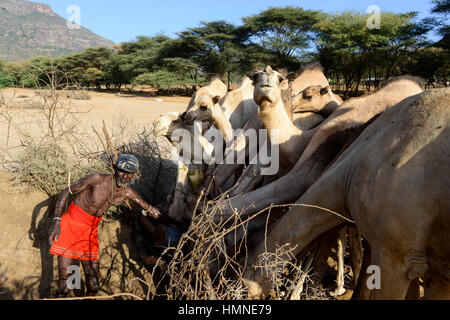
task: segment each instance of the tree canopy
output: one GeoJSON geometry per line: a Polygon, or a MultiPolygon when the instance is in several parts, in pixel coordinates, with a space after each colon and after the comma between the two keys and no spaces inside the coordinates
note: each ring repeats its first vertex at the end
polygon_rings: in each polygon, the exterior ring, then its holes
{"type": "Polygon", "coordinates": [[[61,77],[66,77],[68,83],[75,86],[97,89],[115,89],[151,86],[162,91],[184,87],[189,94],[196,86],[206,84],[212,76],[218,75],[230,85],[238,81],[254,67],[269,65],[295,72],[303,65],[316,60],[322,64],[331,83],[347,97],[359,94],[360,89],[371,89],[384,79],[398,75],[411,74],[423,77],[430,86],[445,83],[450,79],[449,60],[449,27],[446,19],[450,8],[449,0],[433,0],[429,18],[419,20],[416,12],[393,13],[381,12],[379,28],[369,28],[368,23],[370,15],[362,12],[349,11],[331,14],[297,7],[270,8],[254,15],[242,18],[242,25],[238,26],[222,20],[206,22],[180,32],[173,38],[159,34],[151,37],[139,35],[135,40],[115,45],[113,49],[105,48],[93,48],[77,53],[55,59],[40,57],[21,62],[4,64],[0,60],[0,86],[33,87],[44,84],[46,70],[56,67],[61,77]],[[443,38],[434,44],[426,37],[432,29],[443,38]]]}

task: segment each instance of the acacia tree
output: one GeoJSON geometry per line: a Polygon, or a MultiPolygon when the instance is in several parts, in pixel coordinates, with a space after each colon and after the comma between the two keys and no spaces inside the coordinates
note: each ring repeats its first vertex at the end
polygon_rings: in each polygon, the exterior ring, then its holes
{"type": "Polygon", "coordinates": [[[367,23],[369,15],[356,12],[344,12],[336,15],[329,15],[321,21],[315,25],[317,37],[315,42],[320,60],[329,73],[335,76],[338,83],[342,78],[345,88],[344,94],[346,98],[357,93],[364,79],[368,79],[367,84],[370,91],[370,83],[374,82],[376,86],[381,80],[404,73],[406,69],[405,59],[413,52],[424,45],[424,35],[430,30],[414,20],[418,13],[412,12],[402,14],[382,13],[380,28],[369,29],[367,23]]]}
{"type": "Polygon", "coordinates": [[[243,18],[244,24],[242,31],[247,33],[247,39],[255,44],[257,44],[272,55],[272,64],[276,67],[284,67],[290,69],[295,69],[299,68],[301,55],[309,48],[313,35],[313,27],[323,16],[322,12],[288,6],[284,8],[273,8],[263,11],[259,14],[243,18]]]}
{"type": "Polygon", "coordinates": [[[231,80],[231,73],[237,71],[237,67],[242,56],[242,43],[239,42],[239,38],[237,34],[237,28],[232,24],[222,21],[215,21],[213,22],[202,22],[201,27],[189,29],[180,33],[179,36],[186,48],[190,49],[192,53],[191,60],[197,62],[202,68],[204,72],[210,75],[220,75],[224,81],[227,76],[229,83],[231,80]]]}

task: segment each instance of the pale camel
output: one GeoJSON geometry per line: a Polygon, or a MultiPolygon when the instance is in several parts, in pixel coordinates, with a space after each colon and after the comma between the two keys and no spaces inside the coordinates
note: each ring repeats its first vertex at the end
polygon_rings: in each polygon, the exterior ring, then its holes
{"type": "MultiPolygon", "coordinates": [[[[320,110],[325,109],[329,111],[333,100],[333,108],[337,108],[342,102],[340,98],[335,96],[329,87],[323,95],[323,99],[313,99],[309,104],[315,108],[310,112],[306,112],[297,108],[300,103],[300,94],[292,97],[292,84],[291,82],[287,91],[285,81],[280,88],[281,93],[276,89],[275,96],[280,96],[286,112],[282,112],[280,104],[275,108],[265,108],[267,122],[266,127],[278,128],[276,122],[280,122],[279,127],[284,131],[286,141],[289,134],[304,134],[305,139],[309,135],[304,133],[315,127],[324,121],[330,114],[324,115],[316,113],[316,110],[320,110]],[[294,127],[286,120],[287,117],[294,122],[294,127]],[[271,109],[274,115],[270,115],[271,109]],[[289,94],[288,98],[285,96],[289,94]]],[[[308,88],[302,87],[316,83],[328,83],[323,73],[323,69],[317,62],[304,68],[298,73],[294,82],[297,90],[308,91],[308,88]]],[[[230,194],[230,198],[246,192],[251,191],[261,182],[262,178],[259,174],[261,168],[260,165],[250,165],[244,172],[230,194]]],[[[255,70],[251,77],[256,77],[260,71],[255,70]]],[[[280,73],[284,77],[286,73],[280,73]]],[[[281,103],[278,99],[277,103],[281,103]]]]}
{"type": "MultiPolygon", "coordinates": [[[[295,79],[291,82],[290,86],[292,90],[292,96],[296,96],[306,88],[312,86],[319,85],[325,87],[329,86],[329,83],[324,73],[323,68],[319,62],[313,62],[301,68],[299,72],[295,75],[290,77],[291,79],[295,79]]],[[[342,98],[340,102],[342,104],[342,98]]]]}
{"type": "Polygon", "coordinates": [[[203,135],[207,136],[210,132],[218,136],[219,132],[216,133],[217,129],[206,122],[202,123],[201,131],[197,137],[193,126],[185,125],[181,119],[179,113],[173,112],[154,120],[152,133],[156,137],[166,137],[176,148],[180,142],[174,134],[179,130],[183,130],[183,134],[182,140],[187,139],[192,148],[181,149],[179,155],[175,150],[171,150],[172,157],[177,163],[178,170],[176,184],[172,202],[170,207],[169,216],[178,221],[184,223],[188,223],[190,219],[190,215],[186,215],[186,196],[190,193],[189,178],[189,172],[198,172],[200,169],[198,165],[192,165],[195,159],[195,155],[193,147],[196,142],[201,146],[202,151],[211,156],[214,150],[212,145],[203,135]]]}
{"type": "Polygon", "coordinates": [[[249,120],[253,118],[257,114],[258,108],[253,99],[253,93],[254,89],[251,81],[248,77],[244,77],[241,84],[238,88],[227,93],[225,97],[205,95],[201,97],[184,113],[182,117],[185,123],[191,125],[196,121],[205,121],[214,124],[223,135],[225,141],[231,142],[233,135],[233,129],[242,129],[249,120]]]}
{"type": "Polygon", "coordinates": [[[190,110],[201,97],[206,95],[211,97],[215,97],[218,96],[221,98],[225,96],[227,94],[228,90],[227,86],[224,84],[220,77],[217,76],[213,78],[212,79],[208,85],[201,88],[196,91],[192,97],[187,107],[186,111],[190,110]]]}
{"type": "Polygon", "coordinates": [[[272,226],[265,241],[248,257],[249,266],[244,276],[253,297],[267,293],[268,283],[263,271],[254,268],[264,251],[273,252],[281,245],[288,244],[287,250],[293,247],[294,254],[301,251],[318,236],[345,222],[344,217],[352,220],[371,247],[370,264],[376,266],[379,273],[380,287],[371,289],[366,285],[362,286],[362,297],[374,299],[405,299],[408,288],[416,278],[424,278],[425,299],[450,299],[450,199],[447,194],[450,189],[450,99],[450,88],[429,91],[411,96],[389,109],[370,125],[299,200],[295,206],[272,226]],[[317,207],[334,211],[326,211],[317,207]]]}
{"type": "Polygon", "coordinates": [[[203,95],[200,99],[196,101],[195,105],[188,111],[184,113],[181,117],[184,123],[188,125],[192,125],[196,122],[207,122],[215,126],[221,133],[224,141],[228,143],[232,140],[233,136],[233,128],[229,120],[225,114],[224,111],[219,104],[219,100],[220,100],[218,96],[213,98],[208,95],[203,95]]]}
{"type": "Polygon", "coordinates": [[[267,129],[269,138],[279,144],[280,173],[282,174],[293,167],[304,150],[312,137],[312,132],[307,132],[303,131],[294,125],[287,112],[281,96],[282,91],[287,89],[288,85],[288,80],[283,77],[279,72],[275,71],[268,65],[263,71],[255,73],[253,77],[254,83],[254,100],[259,107],[259,115],[263,127],[267,129]]]}

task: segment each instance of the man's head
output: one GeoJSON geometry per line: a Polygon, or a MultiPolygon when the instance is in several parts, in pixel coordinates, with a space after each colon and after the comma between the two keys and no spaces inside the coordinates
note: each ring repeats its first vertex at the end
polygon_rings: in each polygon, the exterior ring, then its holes
{"type": "Polygon", "coordinates": [[[119,187],[121,187],[130,183],[139,169],[139,162],[137,158],[132,155],[124,154],[119,157],[116,163],[115,168],[115,172],[116,182],[119,187]]]}

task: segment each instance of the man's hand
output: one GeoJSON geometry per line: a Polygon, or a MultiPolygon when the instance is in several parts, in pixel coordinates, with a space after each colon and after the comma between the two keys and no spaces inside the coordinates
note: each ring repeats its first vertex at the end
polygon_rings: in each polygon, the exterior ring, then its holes
{"type": "Polygon", "coordinates": [[[52,227],[50,228],[49,237],[49,242],[52,246],[54,241],[58,241],[58,238],[60,234],[60,221],[58,220],[54,220],[52,227]]]}
{"type": "Polygon", "coordinates": [[[151,217],[155,219],[159,219],[161,216],[161,214],[158,208],[152,207],[150,207],[150,209],[146,211],[144,210],[142,210],[142,213],[145,217],[149,213],[151,217]]]}

